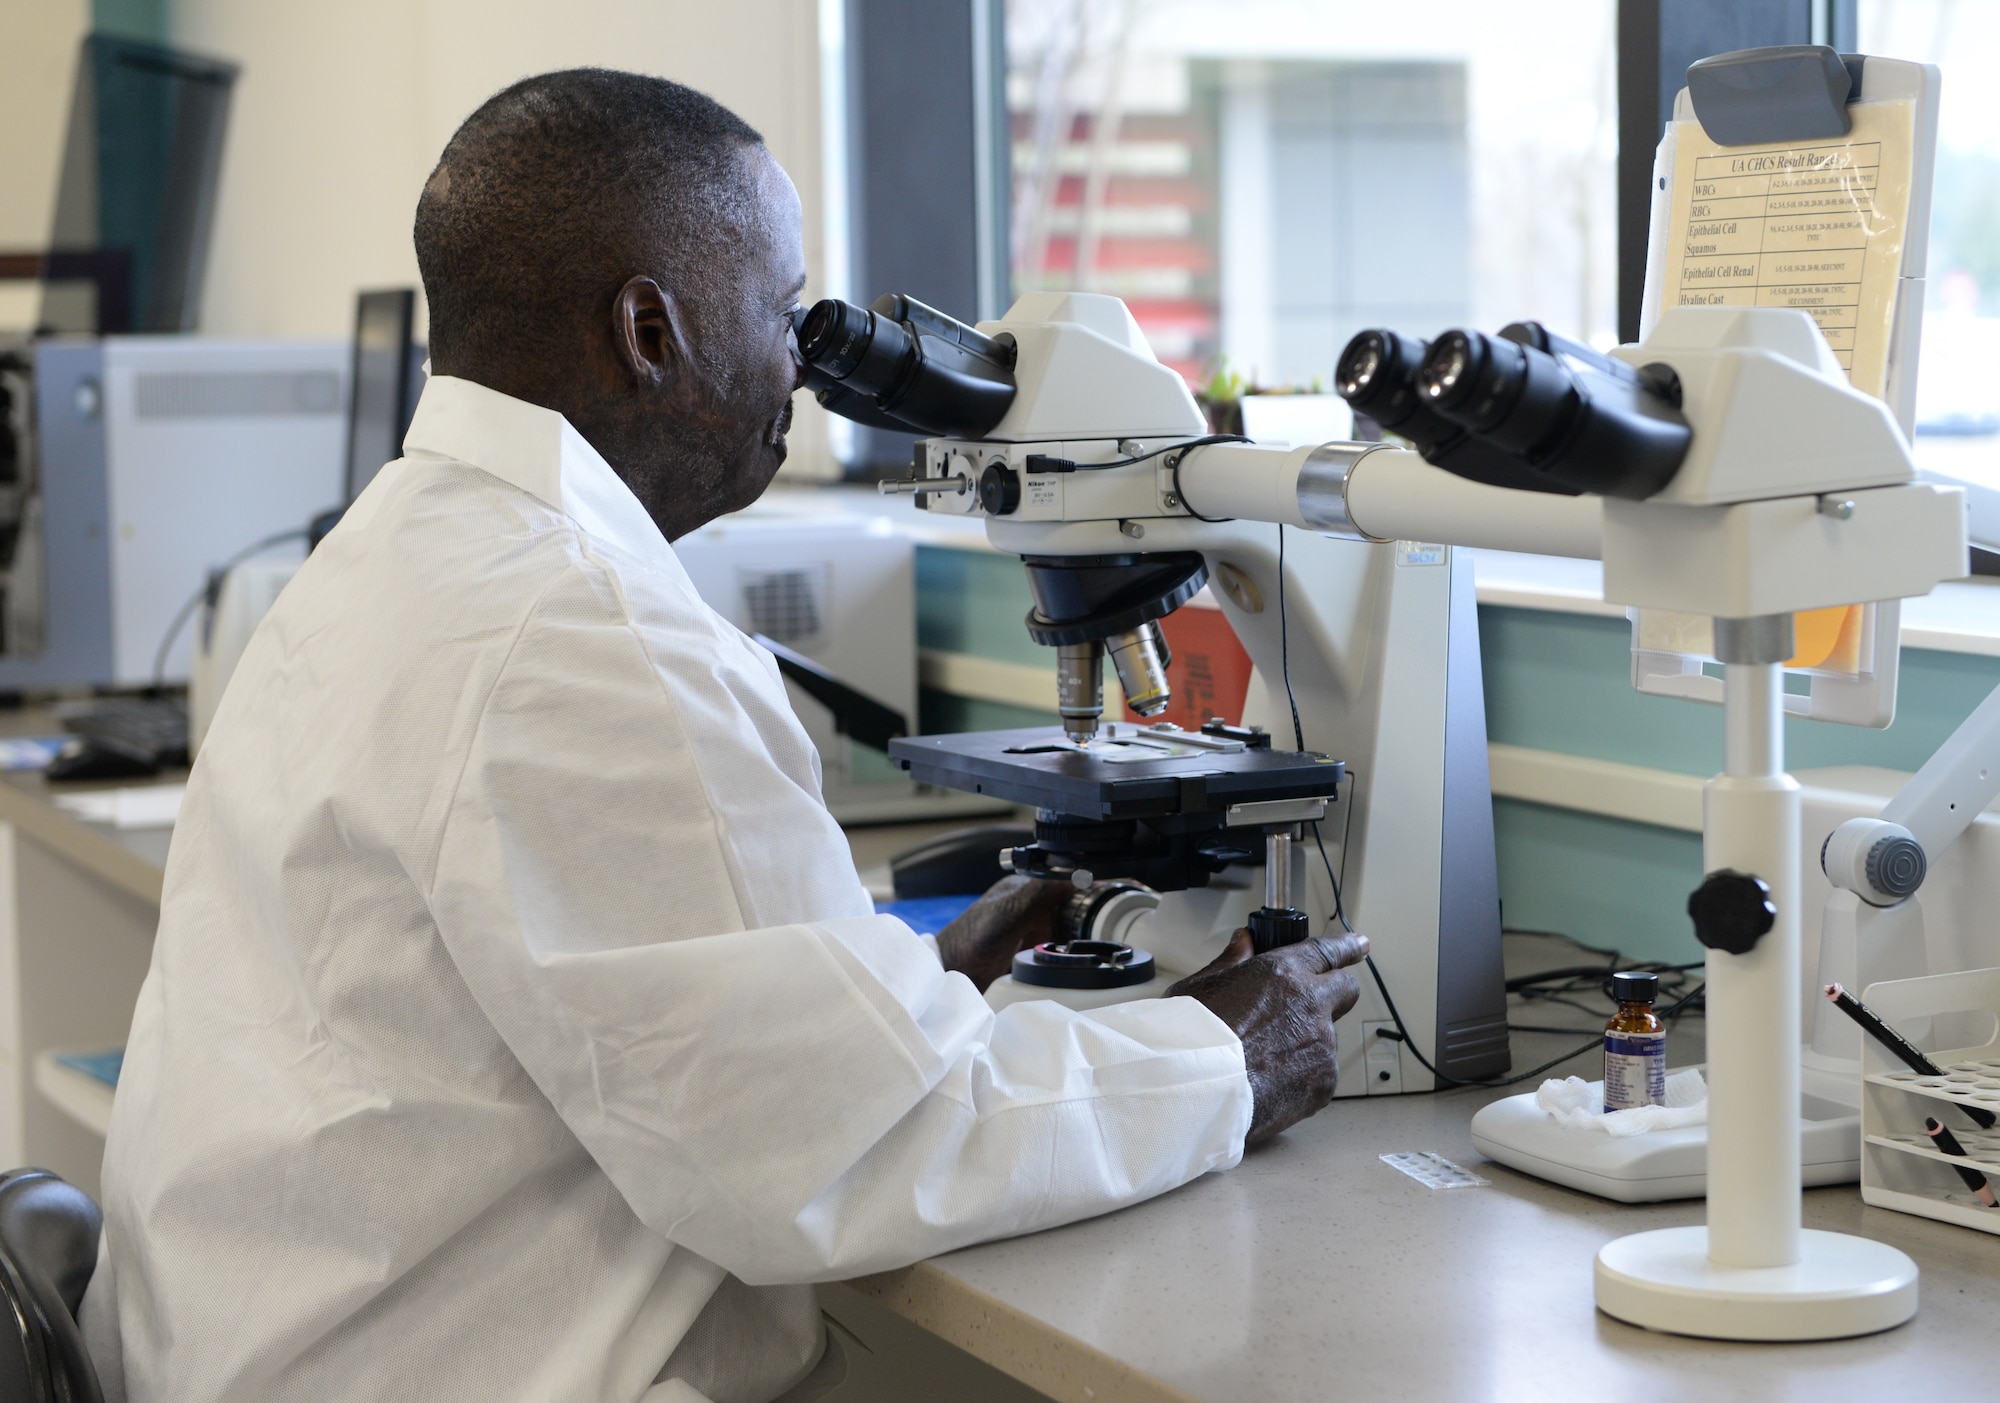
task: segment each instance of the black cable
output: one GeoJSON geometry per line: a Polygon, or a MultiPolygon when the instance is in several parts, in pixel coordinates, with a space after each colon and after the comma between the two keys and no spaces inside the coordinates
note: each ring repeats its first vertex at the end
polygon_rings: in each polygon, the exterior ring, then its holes
{"type": "Polygon", "coordinates": [[[1283,523],[1278,523],[1277,578],[1277,594],[1281,641],[1281,672],[1294,730],[1295,750],[1303,752],[1305,749],[1299,712],[1289,672],[1288,619],[1285,561],[1286,528],[1283,523]]]}
{"type": "Polygon", "coordinates": [[[1574,1010],[1584,1015],[1594,1018],[1602,1018],[1607,1016],[1602,1009],[1589,1006],[1574,999],[1555,994],[1537,995],[1523,994],[1524,1002],[1531,1002],[1539,1006],[1556,1005],[1574,1010]]]}
{"type": "Polygon", "coordinates": [[[1568,966],[1510,978],[1505,981],[1505,990],[1510,993],[1520,992],[1540,983],[1572,979],[1579,975],[1602,976],[1606,971],[1600,966],[1568,966]]]}
{"type": "MultiPolygon", "coordinates": [[[[1182,455],[1194,449],[1215,444],[1252,442],[1246,436],[1238,434],[1212,434],[1171,444],[1146,453],[1100,463],[1076,463],[1071,471],[1097,471],[1129,466],[1171,453],[1182,455]]],[[[1178,473],[1178,459],[1173,466],[1178,473]]]]}
{"type": "MultiPolygon", "coordinates": [[[[1289,669],[1289,638],[1285,554],[1285,527],[1281,522],[1278,526],[1278,566],[1277,595],[1281,643],[1281,676],[1294,729],[1295,750],[1304,751],[1302,726],[1289,669]]],[[[1311,829],[1330,883],[1336,916],[1345,931],[1354,934],[1354,929],[1345,912],[1340,885],[1325,849],[1319,820],[1312,820],[1311,829]]],[[[1351,829],[1353,773],[1349,771],[1346,777],[1350,787],[1342,840],[1344,854],[1351,829]]]]}
{"type": "Polygon", "coordinates": [[[269,536],[238,552],[213,571],[181,607],[170,624],[156,652],[151,684],[155,690],[163,686],[167,657],[179,633],[193,613],[208,596],[212,581],[219,580],[237,565],[263,551],[292,540],[309,538],[309,528],[297,528],[269,536]]]}
{"type": "MultiPolygon", "coordinates": [[[[1506,1086],[1527,1080],[1602,1045],[1603,1033],[1593,1034],[1589,1042],[1527,1072],[1499,1080],[1463,1081],[1444,1075],[1419,1051],[1402,1018],[1371,953],[1363,957],[1402,1043],[1439,1084],[1453,1088],[1506,1086]]],[[[1289,669],[1288,626],[1285,569],[1285,526],[1278,524],[1278,605],[1281,645],[1281,675],[1293,723],[1296,750],[1304,751],[1302,726],[1289,669]]],[[[1336,914],[1345,931],[1354,932],[1344,911],[1339,884],[1323,842],[1319,821],[1312,821],[1312,832],[1333,892],[1336,914]]],[[[1351,827],[1352,801],[1350,793],[1346,823],[1351,827]]],[[[1617,952],[1601,951],[1606,956],[1616,962],[1617,952]]],[[[1347,838],[1344,828],[1343,849],[1345,853],[1347,838]]]]}
{"type": "Polygon", "coordinates": [[[1665,1019],[1675,1017],[1697,1000],[1701,1001],[1705,1015],[1705,981],[1665,1009],[1658,1012],[1656,1016],[1665,1019]]]}
{"type": "Polygon", "coordinates": [[[157,690],[163,685],[166,659],[173,643],[191,615],[206,597],[208,586],[205,584],[194,592],[174,616],[156,653],[152,673],[152,687],[157,690]]]}
{"type": "MultiPolygon", "coordinates": [[[[1339,882],[1335,876],[1321,836],[1319,820],[1311,823],[1313,835],[1333,892],[1335,915],[1346,932],[1354,934],[1354,929],[1344,910],[1339,882]]],[[[1343,837],[1343,850],[1345,854],[1345,837],[1343,837]]],[[[1349,812],[1351,817],[1351,791],[1349,812]]],[[[1349,776],[1350,786],[1353,779],[1349,776]]]]}
{"type": "MultiPolygon", "coordinates": [[[[1588,1042],[1530,1070],[1499,1079],[1465,1081],[1450,1077],[1437,1069],[1417,1046],[1401,1016],[1373,956],[1369,953],[1364,959],[1396,1030],[1397,1039],[1438,1083],[1448,1088],[1503,1087],[1531,1079],[1603,1045],[1602,1032],[1592,1033],[1588,1042]]],[[[1344,928],[1351,933],[1353,929],[1341,908],[1339,884],[1315,822],[1313,826],[1316,843],[1334,893],[1336,911],[1344,928]]],[[[1705,983],[1659,1014],[1663,1019],[1676,1015],[1704,991],[1705,983]]],[[[1594,1015],[1596,1011],[1571,1004],[1580,1011],[1594,1015]]],[[[1605,952],[1617,963],[1617,952],[1605,952]]],[[[1549,1032],[1582,1031],[1548,1029],[1549,1032]]],[[[1540,1031],[1523,1028],[1518,1031],[1540,1031]]],[[[1599,973],[1593,968],[1588,973],[1599,973]]]]}
{"type": "Polygon", "coordinates": [[[1483,1087],[1502,1087],[1530,1079],[1593,1049],[1603,1047],[1603,1036],[1601,1032],[1592,1035],[1590,1041],[1554,1059],[1528,1071],[1502,1079],[1462,1081],[1444,1074],[1435,1067],[1416,1045],[1402,1018],[1370,953],[1364,960],[1374,980],[1397,1031],[1399,1041],[1437,1082],[1450,1088],[1483,1087]]]}
{"type": "Polygon", "coordinates": [[[1139,457],[1128,459],[1123,462],[1098,466],[1121,466],[1170,452],[1173,456],[1169,466],[1174,497],[1196,520],[1211,524],[1219,524],[1230,519],[1209,517],[1198,512],[1188,501],[1180,481],[1180,471],[1188,452],[1196,448],[1212,444],[1235,442],[1251,442],[1246,437],[1238,435],[1212,435],[1139,457]]]}
{"type": "Polygon", "coordinates": [[[1566,944],[1574,948],[1609,959],[1623,958],[1620,951],[1591,945],[1575,937],[1562,932],[1514,927],[1505,927],[1502,935],[1552,939],[1566,944]]]}
{"type": "Polygon", "coordinates": [[[1173,455],[1169,465],[1173,493],[1178,502],[1196,520],[1213,524],[1230,520],[1205,516],[1193,508],[1181,487],[1180,470],[1188,452],[1201,447],[1225,443],[1251,443],[1247,436],[1236,434],[1212,434],[1175,443],[1146,453],[1100,463],[1077,463],[1067,470],[1078,472],[1097,471],[1126,467],[1165,455],[1173,455]]]}

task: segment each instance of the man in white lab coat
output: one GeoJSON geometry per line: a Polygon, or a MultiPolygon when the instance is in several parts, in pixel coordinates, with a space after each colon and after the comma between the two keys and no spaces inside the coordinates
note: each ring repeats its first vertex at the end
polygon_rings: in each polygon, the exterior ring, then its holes
{"type": "Polygon", "coordinates": [[[1251,958],[1243,941],[1172,997],[1080,1015],[1043,1001],[991,1013],[978,991],[1048,924],[1044,889],[1006,882],[934,944],[874,912],[818,791],[818,765],[769,657],[701,603],[668,542],[759,495],[779,466],[799,371],[788,315],[804,284],[798,198],[754,132],[704,96],[661,80],[587,69],[527,80],[491,99],[456,133],[422,195],[415,234],[430,307],[433,371],[405,445],[287,588],[246,651],[192,776],[168,867],[156,953],[135,1016],[104,1163],[105,1245],[83,1314],[108,1395],[143,1403],[219,1400],[766,1400],[811,1368],[822,1340],[809,1283],[887,1268],[983,1239],[1073,1221],[1177,1187],[1326,1104],[1336,1075],[1332,1021],[1355,1000],[1353,937],[1251,958]]]}

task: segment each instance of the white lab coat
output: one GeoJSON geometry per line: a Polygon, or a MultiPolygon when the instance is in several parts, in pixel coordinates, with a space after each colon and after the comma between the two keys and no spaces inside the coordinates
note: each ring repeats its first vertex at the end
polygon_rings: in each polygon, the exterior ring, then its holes
{"type": "Polygon", "coordinates": [[[1151,1001],[1083,1015],[1040,1001],[992,1013],[967,979],[940,969],[933,945],[873,910],[819,793],[817,759],[768,656],[705,606],[636,497],[559,414],[441,376],[426,387],[403,459],[384,470],[287,588],[247,649],[196,765],[172,847],[155,956],[136,1011],[104,1165],[105,1250],[83,1314],[111,1396],[142,1403],[382,1400],[767,1399],[812,1365],[821,1341],[808,1283],[892,1267],[980,1240],[1060,1224],[1146,1198],[1238,1160],[1251,1106],[1238,1040],[1194,1000],[1151,1001]]]}

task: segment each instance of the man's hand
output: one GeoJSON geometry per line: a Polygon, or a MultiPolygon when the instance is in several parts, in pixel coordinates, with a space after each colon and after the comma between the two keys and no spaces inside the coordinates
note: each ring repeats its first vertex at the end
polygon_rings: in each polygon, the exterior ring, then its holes
{"type": "Polygon", "coordinates": [[[1021,950],[1056,938],[1052,921],[1077,890],[1068,883],[1011,875],[1000,880],[959,917],[937,934],[938,948],[945,969],[966,974],[982,993],[999,977],[1010,972],[1013,956],[1021,950]]]}
{"type": "Polygon", "coordinates": [[[1245,1144],[1259,1143],[1322,1109],[1334,1096],[1338,1073],[1334,1022],[1356,1004],[1360,989],[1350,969],[1369,951],[1369,941],[1362,935],[1323,936],[1255,955],[1250,931],[1240,928],[1217,960],[1166,990],[1166,997],[1187,996],[1199,1000],[1235,1031],[1243,1046],[1248,1080],[1253,1093],[1253,1120],[1245,1144]]]}

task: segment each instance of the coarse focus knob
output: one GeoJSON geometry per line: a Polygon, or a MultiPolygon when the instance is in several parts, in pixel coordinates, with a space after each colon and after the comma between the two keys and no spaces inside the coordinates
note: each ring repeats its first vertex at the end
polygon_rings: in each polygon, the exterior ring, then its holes
{"type": "Polygon", "coordinates": [[[1020,474],[1002,464],[994,463],[985,468],[979,480],[978,494],[981,507],[989,515],[1000,516],[1012,514],[1019,506],[1021,495],[1020,474]]]}
{"type": "Polygon", "coordinates": [[[1275,908],[1266,906],[1252,911],[1244,923],[1253,935],[1253,949],[1260,954],[1274,949],[1304,941],[1310,933],[1310,921],[1305,913],[1294,908],[1275,908]]]}
{"type": "Polygon", "coordinates": [[[1912,837],[1884,836],[1871,847],[1865,860],[1865,874],[1869,884],[1882,894],[1899,900],[1911,896],[1921,885],[1927,873],[1927,860],[1923,847],[1912,837]]]}
{"type": "Polygon", "coordinates": [[[1774,926],[1777,914],[1768,884],[1756,876],[1722,868],[1707,875],[1688,900],[1687,908],[1694,925],[1696,937],[1704,947],[1736,955],[1748,953],[1774,926]]]}

